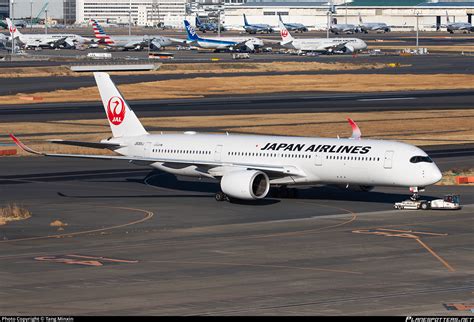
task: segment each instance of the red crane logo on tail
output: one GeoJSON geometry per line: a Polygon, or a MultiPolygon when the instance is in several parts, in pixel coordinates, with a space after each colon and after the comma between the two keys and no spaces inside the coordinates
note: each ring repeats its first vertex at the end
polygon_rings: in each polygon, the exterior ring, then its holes
{"type": "Polygon", "coordinates": [[[114,96],[109,99],[107,106],[107,115],[110,122],[115,125],[119,125],[123,122],[125,115],[125,109],[126,111],[125,104],[123,100],[123,99],[117,96],[114,96]]]}
{"type": "Polygon", "coordinates": [[[17,28],[16,30],[16,27],[12,26],[10,26],[9,30],[11,34],[12,32],[12,34],[16,32],[17,28]]]}
{"type": "Polygon", "coordinates": [[[284,38],[288,36],[288,31],[286,29],[282,29],[284,30],[281,30],[281,34],[282,38],[284,38]]]}

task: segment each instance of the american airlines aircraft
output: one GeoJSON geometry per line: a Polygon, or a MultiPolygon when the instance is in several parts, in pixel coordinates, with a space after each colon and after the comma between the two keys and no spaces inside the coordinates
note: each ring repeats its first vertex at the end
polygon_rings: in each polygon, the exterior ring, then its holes
{"type": "Polygon", "coordinates": [[[133,36],[124,35],[110,36],[106,34],[104,30],[96,20],[92,20],[93,24],[93,28],[95,36],[99,43],[105,44],[108,47],[113,48],[117,48],[125,50],[140,50],[149,46],[154,49],[161,49],[167,46],[173,45],[173,42],[180,43],[184,40],[177,40],[157,35],[149,36],[133,36]]]}
{"type": "Polygon", "coordinates": [[[125,160],[132,163],[147,164],[153,168],[177,175],[218,179],[222,190],[215,194],[216,200],[220,201],[232,198],[243,200],[265,199],[271,186],[285,187],[291,185],[332,184],[359,187],[363,190],[370,190],[375,186],[392,186],[411,187],[416,197],[418,189],[438,182],[442,176],[437,166],[424,151],[415,146],[395,141],[360,139],[360,135],[355,131],[356,135],[349,139],[281,136],[212,134],[198,134],[194,132],[184,132],[184,134],[148,134],[107,73],[95,72],[94,75],[113,136],[97,143],[73,141],[53,140],[54,143],[112,150],[118,154],[114,156],[104,155],[54,154],[38,152],[24,145],[12,133],[10,136],[20,148],[30,153],[53,157],[66,157],[111,160],[125,160]]]}
{"type": "Polygon", "coordinates": [[[193,28],[187,20],[184,20],[185,29],[187,34],[187,43],[201,48],[220,50],[232,50],[240,48],[244,48],[252,51],[263,46],[263,41],[257,38],[248,36],[249,37],[200,37],[193,28]]]}
{"type": "Polygon", "coordinates": [[[52,48],[59,48],[61,45],[67,48],[75,48],[77,44],[83,44],[91,41],[91,39],[83,37],[79,35],[73,34],[23,34],[14,26],[9,18],[6,18],[10,33],[11,37],[17,39],[27,48],[45,47],[52,48]]]}
{"type": "Polygon", "coordinates": [[[281,45],[287,48],[296,49],[302,52],[309,52],[336,53],[351,53],[363,50],[367,48],[367,44],[363,40],[356,38],[305,38],[297,39],[293,38],[282,22],[279,22],[280,34],[282,38],[281,45]]]}

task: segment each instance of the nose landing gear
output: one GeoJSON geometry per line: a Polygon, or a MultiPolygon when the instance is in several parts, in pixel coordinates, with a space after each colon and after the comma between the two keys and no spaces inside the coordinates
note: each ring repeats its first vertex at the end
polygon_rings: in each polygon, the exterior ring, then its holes
{"type": "Polygon", "coordinates": [[[409,198],[414,201],[419,200],[419,192],[423,192],[425,191],[424,187],[410,187],[410,192],[412,192],[412,196],[409,198]]]}

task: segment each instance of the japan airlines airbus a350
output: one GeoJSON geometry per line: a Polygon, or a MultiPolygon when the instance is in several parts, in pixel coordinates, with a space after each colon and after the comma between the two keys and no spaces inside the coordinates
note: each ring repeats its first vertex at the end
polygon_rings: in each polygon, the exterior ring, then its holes
{"type": "Polygon", "coordinates": [[[354,53],[366,49],[367,45],[363,40],[356,38],[306,38],[294,39],[282,22],[279,22],[280,32],[282,40],[280,44],[284,47],[297,50],[301,52],[307,52],[336,53],[354,53]]]}
{"type": "Polygon", "coordinates": [[[97,148],[109,149],[119,154],[115,156],[103,155],[59,154],[40,153],[25,146],[13,134],[9,134],[19,147],[28,152],[46,156],[114,160],[124,160],[134,163],[147,164],[153,168],[177,175],[212,178],[220,181],[221,192],[216,193],[216,200],[224,200],[228,197],[244,200],[262,199],[266,197],[271,186],[323,184],[351,185],[359,187],[363,190],[369,190],[375,186],[424,187],[438,182],[442,176],[438,168],[424,151],[415,146],[395,141],[360,139],[360,133],[356,130],[350,139],[306,137],[252,135],[200,134],[188,131],[183,134],[149,134],[142,125],[110,78],[107,73],[96,72],[94,75],[113,136],[97,143],[73,141],[53,140],[54,143],[97,148]]]}

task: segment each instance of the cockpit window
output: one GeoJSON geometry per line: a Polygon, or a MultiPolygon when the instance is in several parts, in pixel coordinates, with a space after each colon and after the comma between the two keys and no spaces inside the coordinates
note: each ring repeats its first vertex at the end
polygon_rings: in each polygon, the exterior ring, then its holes
{"type": "Polygon", "coordinates": [[[432,159],[430,157],[426,156],[413,156],[410,160],[411,163],[421,163],[419,162],[433,163],[432,159]]]}

